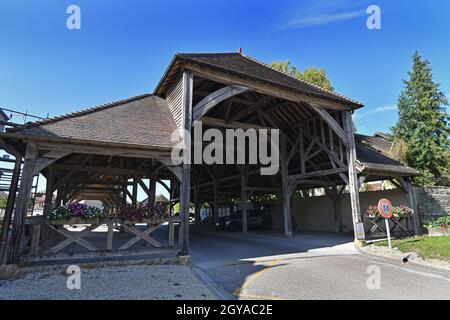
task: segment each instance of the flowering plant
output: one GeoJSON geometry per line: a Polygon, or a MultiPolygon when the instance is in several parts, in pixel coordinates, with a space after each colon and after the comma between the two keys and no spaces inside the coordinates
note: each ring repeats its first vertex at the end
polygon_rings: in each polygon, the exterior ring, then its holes
{"type": "Polygon", "coordinates": [[[145,219],[152,219],[159,218],[163,217],[163,207],[160,203],[153,206],[146,204],[140,206],[136,206],[127,204],[120,208],[118,215],[119,219],[134,221],[142,221],[145,219]]]}
{"type": "Polygon", "coordinates": [[[414,213],[412,209],[404,205],[400,205],[402,206],[394,206],[393,209],[393,216],[397,218],[402,217],[409,217],[413,215],[413,213],[414,213]]]}
{"type": "Polygon", "coordinates": [[[59,206],[49,214],[48,219],[67,219],[75,217],[86,218],[103,218],[104,214],[103,210],[92,206],[88,206],[84,204],[74,202],[70,202],[67,206],[59,206]]]}
{"type": "Polygon", "coordinates": [[[450,228],[450,216],[445,216],[434,220],[427,224],[426,227],[431,228],[441,228],[445,229],[450,228]]]}
{"type": "MultiPolygon", "coordinates": [[[[409,217],[413,215],[414,211],[410,208],[405,205],[401,205],[399,206],[394,206],[393,209],[393,216],[396,218],[405,217],[409,217]]],[[[371,218],[375,218],[380,216],[379,212],[378,211],[378,207],[375,205],[371,205],[365,209],[365,216],[371,218]]]]}
{"type": "Polygon", "coordinates": [[[68,208],[70,212],[72,217],[85,217],[87,213],[88,207],[86,204],[76,203],[77,202],[72,202],[68,204],[68,208]]]}
{"type": "Polygon", "coordinates": [[[50,219],[65,219],[70,217],[70,213],[67,207],[65,206],[60,206],[51,212],[48,217],[50,219]]]}
{"type": "Polygon", "coordinates": [[[365,211],[365,216],[372,218],[378,217],[379,215],[378,209],[377,206],[373,205],[368,206],[365,211]]]}

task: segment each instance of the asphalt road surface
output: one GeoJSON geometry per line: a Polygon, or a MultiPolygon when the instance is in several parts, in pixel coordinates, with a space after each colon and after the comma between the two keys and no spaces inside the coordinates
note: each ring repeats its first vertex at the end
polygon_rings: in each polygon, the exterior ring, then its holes
{"type": "Polygon", "coordinates": [[[387,299],[391,300],[414,299],[450,299],[450,272],[410,263],[406,264],[393,259],[362,254],[354,248],[351,237],[344,235],[321,233],[300,233],[288,239],[277,233],[252,232],[246,235],[230,232],[213,230],[192,226],[190,234],[190,251],[194,267],[206,276],[218,289],[232,297],[243,299],[387,299]]]}

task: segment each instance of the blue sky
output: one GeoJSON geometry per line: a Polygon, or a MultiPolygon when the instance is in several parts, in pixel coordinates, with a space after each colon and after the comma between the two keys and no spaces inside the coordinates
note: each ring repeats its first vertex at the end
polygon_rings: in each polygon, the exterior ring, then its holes
{"type": "Polygon", "coordinates": [[[370,134],[376,131],[387,131],[396,121],[396,101],[411,65],[411,57],[416,49],[433,64],[435,79],[450,97],[450,2],[441,0],[353,1],[330,0],[280,1],[210,1],[200,0],[180,1],[58,0],[22,1],[0,0],[0,106],[25,111],[44,116],[65,113],[138,94],[152,91],[175,52],[209,52],[236,51],[241,46],[246,54],[266,62],[289,59],[302,70],[310,66],[325,68],[335,88],[338,92],[363,102],[366,107],[356,113],[355,120],[359,132],[370,134]],[[382,30],[369,30],[366,26],[366,9],[371,3],[381,7],[382,30]],[[66,8],[73,3],[81,8],[81,30],[67,30],[66,25],[66,8]]]}

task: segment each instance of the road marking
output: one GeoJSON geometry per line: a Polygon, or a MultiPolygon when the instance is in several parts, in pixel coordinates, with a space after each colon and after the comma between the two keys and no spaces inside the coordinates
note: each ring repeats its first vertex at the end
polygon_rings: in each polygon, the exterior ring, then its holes
{"type": "Polygon", "coordinates": [[[390,263],[373,260],[372,261],[368,260],[371,262],[375,264],[379,264],[391,267],[397,269],[414,274],[433,279],[437,279],[444,280],[450,282],[450,279],[437,273],[432,272],[428,272],[418,271],[398,266],[395,265],[390,263]]]}
{"type": "MultiPolygon", "coordinates": [[[[251,276],[237,289],[233,292],[233,295],[239,298],[241,297],[244,298],[249,298],[277,300],[288,300],[283,298],[270,296],[268,296],[270,297],[251,294],[242,294],[242,291],[257,279],[262,276],[262,275],[280,262],[282,261],[279,259],[275,259],[275,260],[271,262],[262,269],[255,273],[251,276]]],[[[260,261],[256,261],[255,264],[259,262],[260,261]]]]}
{"type": "Polygon", "coordinates": [[[279,297],[268,296],[264,296],[251,294],[240,294],[239,297],[240,298],[260,299],[263,300],[287,300],[287,299],[279,297]]]}

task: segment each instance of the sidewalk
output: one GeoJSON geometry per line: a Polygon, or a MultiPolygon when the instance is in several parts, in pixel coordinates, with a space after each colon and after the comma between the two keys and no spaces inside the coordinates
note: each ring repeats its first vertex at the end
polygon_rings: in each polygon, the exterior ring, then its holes
{"type": "Polygon", "coordinates": [[[168,265],[138,265],[134,266],[107,267],[92,269],[81,269],[81,290],[68,290],[67,285],[68,274],[62,271],[29,273],[18,279],[6,281],[0,281],[0,300],[42,299],[49,300],[110,299],[122,299],[126,300],[141,299],[155,299],[159,300],[172,299],[180,300],[209,299],[217,299],[216,295],[195,275],[193,270],[188,266],[168,265]]]}

